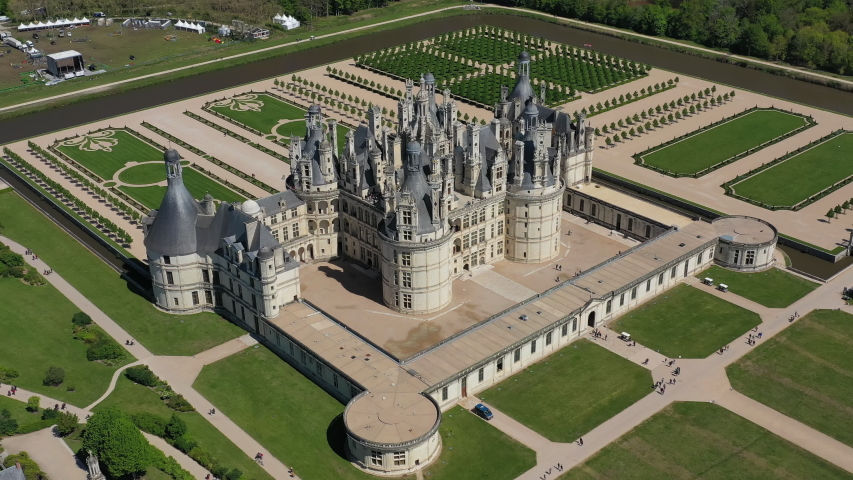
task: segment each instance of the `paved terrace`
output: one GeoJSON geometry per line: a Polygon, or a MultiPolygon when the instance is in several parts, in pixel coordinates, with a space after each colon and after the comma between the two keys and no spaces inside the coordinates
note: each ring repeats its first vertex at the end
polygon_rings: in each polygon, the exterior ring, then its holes
{"type": "Polygon", "coordinates": [[[294,303],[282,308],[279,317],[271,321],[276,327],[352,380],[375,394],[409,395],[427,390],[462,371],[484,361],[495,353],[509,348],[527,339],[530,335],[550,327],[560,320],[576,314],[595,297],[599,298],[610,292],[617,292],[672,261],[707,244],[716,238],[710,223],[694,222],[681,229],[672,230],[656,239],[636,247],[546,292],[514,306],[484,322],[460,333],[423,352],[404,366],[355,332],[306,304],[294,303]],[[526,322],[519,319],[521,315],[529,316],[526,322]],[[417,371],[418,377],[413,376],[409,370],[417,371]]]}

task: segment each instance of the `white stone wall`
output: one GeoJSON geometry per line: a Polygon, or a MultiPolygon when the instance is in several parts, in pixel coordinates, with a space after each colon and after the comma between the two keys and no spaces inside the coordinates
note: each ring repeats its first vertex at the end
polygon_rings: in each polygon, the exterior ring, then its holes
{"type": "Polygon", "coordinates": [[[729,269],[741,271],[761,271],[772,267],[775,261],[774,256],[776,245],[776,238],[771,243],[758,245],[754,245],[739,243],[732,243],[721,239],[715,252],[715,259],[719,265],[729,269]]]}
{"type": "Polygon", "coordinates": [[[369,470],[385,473],[400,473],[419,469],[433,460],[439,454],[441,445],[440,435],[437,431],[427,439],[413,446],[404,447],[388,450],[362,444],[352,437],[348,437],[347,446],[350,455],[354,461],[369,470]]]}
{"type": "Polygon", "coordinates": [[[537,190],[529,191],[510,192],[506,198],[507,247],[505,257],[512,261],[520,263],[539,263],[551,260],[559,254],[560,226],[562,206],[562,188],[553,187],[538,194],[537,190]]]}
{"type": "Polygon", "coordinates": [[[463,396],[463,387],[467,396],[471,396],[500,382],[530,365],[539,361],[586,334],[592,328],[605,324],[678,284],[687,276],[691,276],[713,264],[714,245],[695,250],[688,257],[640,279],[625,290],[594,301],[586,309],[568,318],[557,322],[548,328],[527,338],[518,345],[503,352],[498,352],[490,359],[460,374],[444,384],[440,384],[428,392],[439,404],[443,411],[452,408],[463,396]],[[687,267],[685,276],[685,262],[687,267]]]}
{"type": "Polygon", "coordinates": [[[450,303],[452,295],[451,254],[452,236],[449,232],[437,240],[425,243],[397,242],[381,237],[383,293],[384,302],[388,307],[401,312],[416,314],[431,313],[442,309],[450,303]]]}
{"type": "Polygon", "coordinates": [[[212,285],[203,283],[202,270],[210,267],[205,258],[201,258],[196,254],[177,256],[165,256],[149,250],[148,254],[153,293],[156,305],[161,309],[179,313],[193,313],[208,309],[212,309],[214,305],[208,305],[206,301],[205,289],[211,289],[212,285]]]}

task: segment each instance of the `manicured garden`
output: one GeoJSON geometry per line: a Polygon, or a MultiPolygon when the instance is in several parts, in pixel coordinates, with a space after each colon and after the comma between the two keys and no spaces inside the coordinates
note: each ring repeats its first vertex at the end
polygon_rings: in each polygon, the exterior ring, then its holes
{"type": "Polygon", "coordinates": [[[359,471],[346,459],[344,451],[346,436],[342,421],[343,405],[314,383],[267,349],[260,347],[243,351],[204,367],[194,384],[194,388],[286,465],[293,467],[301,478],[319,479],[367,479],[372,477],[359,471]]]}
{"type": "Polygon", "coordinates": [[[496,66],[515,62],[518,58],[520,52],[525,50],[532,54],[539,53],[544,46],[542,38],[530,36],[494,27],[479,27],[479,32],[472,30],[458,31],[439,36],[433,41],[440,49],[450,52],[463,58],[496,66]]]}
{"type": "MultiPolygon", "coordinates": [[[[51,285],[33,286],[26,285],[16,278],[0,278],[0,328],[2,332],[3,346],[0,350],[0,367],[15,369],[19,375],[14,378],[5,378],[0,371],[0,384],[12,384],[81,407],[85,407],[101,396],[108,387],[116,367],[106,365],[100,362],[87,360],[87,344],[72,337],[72,317],[80,310],[51,285]],[[64,372],[64,380],[57,386],[44,385],[47,369],[59,366],[64,372]]],[[[4,212],[0,216],[7,227],[5,235],[12,234],[4,212]]],[[[0,203],[0,212],[6,210],[2,207],[12,196],[6,195],[0,203]]]]}
{"type": "MultiPolygon", "coordinates": [[[[163,160],[151,163],[144,163],[130,167],[120,172],[118,176],[118,180],[129,185],[147,185],[166,181],[166,167],[163,160]]],[[[185,170],[190,162],[188,161],[180,161],[185,170]]]]}
{"type": "MultiPolygon", "coordinates": [[[[218,182],[191,168],[187,167],[182,170],[183,183],[195,199],[201,199],[208,193],[216,199],[229,202],[243,202],[246,198],[218,182]]],[[[158,209],[167,190],[166,186],[150,186],[142,187],[118,186],[120,190],[151,209],[158,209]]],[[[146,167],[139,175],[147,175],[149,170],[153,173],[158,168],[152,164],[146,164],[126,170],[125,172],[142,167],[146,167]]],[[[165,175],[163,175],[161,181],[165,181],[165,175]]],[[[163,174],[161,163],[160,168],[163,174]]]]}
{"type": "Polygon", "coordinates": [[[648,154],[640,154],[643,163],[674,173],[691,174],[699,172],[774,139],[806,125],[804,118],[774,109],[753,111],[707,130],[699,130],[682,140],[648,154]]]}
{"type": "Polygon", "coordinates": [[[652,379],[648,370],[587,340],[580,340],[480,394],[479,398],[554,442],[572,442],[631,405],[651,392],[652,379]]]}
{"type": "Polygon", "coordinates": [[[79,163],[103,179],[110,180],[118,170],[123,169],[128,162],[144,162],[163,161],[163,153],[158,149],[127,131],[122,129],[113,129],[98,132],[61,141],[55,146],[58,150],[79,163]]]}
{"type": "Polygon", "coordinates": [[[853,157],[853,134],[847,133],[833,137],[756,174],[730,186],[734,194],[770,206],[793,206],[853,175],[853,163],[848,160],[853,157]]]}
{"type": "Polygon", "coordinates": [[[191,315],[171,315],[158,310],[127,281],[17,195],[7,194],[0,199],[0,217],[5,228],[4,235],[32,250],[75,288],[126,330],[139,342],[156,355],[193,355],[242,335],[243,330],[211,312],[191,315]]]}
{"type": "Polygon", "coordinates": [[[697,276],[700,278],[711,277],[716,284],[722,283],[727,285],[731,292],[770,308],[785,308],[817,288],[819,284],[776,268],[772,268],[764,272],[748,273],[734,272],[718,266],[713,266],[697,276]]]}
{"type": "Polygon", "coordinates": [[[578,466],[561,476],[558,480],[593,480],[607,478],[630,479],[699,478],[706,479],[773,480],[782,478],[819,480],[850,479],[851,474],[749,421],[717,405],[701,402],[677,402],[667,407],[578,466]]]}
{"type": "MultiPolygon", "coordinates": [[[[243,478],[255,480],[273,479],[268,473],[241,450],[198,412],[176,413],[187,424],[187,435],[197,442],[200,449],[208,452],[217,462],[230,468],[239,468],[244,474],[243,478]]],[[[175,413],[159,397],[154,391],[147,387],[134,383],[122,375],[118,380],[114,391],[101,403],[94,408],[95,412],[100,411],[113,405],[131,416],[139,414],[151,414],[167,420],[175,413]]]]}
{"type": "Polygon", "coordinates": [[[761,323],[760,315],[704,292],[698,288],[682,284],[662,294],[618,318],[611,328],[614,330],[628,332],[637,342],[670,358],[705,358],[761,323]]]}
{"type": "Polygon", "coordinates": [[[294,120],[304,118],[306,111],[268,95],[259,93],[249,93],[232,97],[210,104],[209,108],[238,122],[265,133],[273,133],[273,128],[281,119],[289,119],[294,120]]]}
{"type": "Polygon", "coordinates": [[[439,457],[425,469],[424,477],[428,479],[449,480],[457,479],[486,480],[512,480],[536,465],[536,456],[535,452],[490,425],[486,421],[457,406],[444,413],[439,431],[442,439],[442,451],[439,457]]]}
{"type": "Polygon", "coordinates": [[[531,78],[549,81],[555,84],[580,90],[591,91],[596,91],[627,82],[646,75],[645,67],[639,64],[608,55],[586,50],[580,50],[564,45],[558,45],[556,55],[550,50],[546,50],[544,55],[538,56],[530,63],[530,72],[531,78]]]}
{"type": "Polygon", "coordinates": [[[733,388],[755,400],[853,447],[853,431],[849,427],[853,405],[853,357],[850,353],[853,342],[853,315],[837,310],[816,310],[797,320],[794,324],[765,342],[726,369],[733,388]]]}
{"type": "Polygon", "coordinates": [[[403,45],[366,54],[356,58],[356,65],[366,67],[404,79],[410,79],[417,83],[423,74],[432,73],[436,80],[437,89],[445,82],[470,74],[474,74],[479,71],[476,67],[451,59],[450,55],[431,46],[421,45],[403,45]]]}

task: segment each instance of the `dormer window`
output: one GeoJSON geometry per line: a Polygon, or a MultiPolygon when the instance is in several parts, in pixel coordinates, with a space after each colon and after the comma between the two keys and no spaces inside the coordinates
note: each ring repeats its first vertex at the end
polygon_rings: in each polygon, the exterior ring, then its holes
{"type": "Polygon", "coordinates": [[[407,225],[411,225],[412,223],[412,212],[410,211],[403,211],[402,214],[402,224],[407,225]]]}

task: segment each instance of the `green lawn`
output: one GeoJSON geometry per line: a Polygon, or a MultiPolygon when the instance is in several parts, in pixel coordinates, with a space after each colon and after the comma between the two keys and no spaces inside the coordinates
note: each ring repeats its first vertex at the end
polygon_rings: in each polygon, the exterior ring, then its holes
{"type": "Polygon", "coordinates": [[[616,331],[628,332],[638,342],[671,358],[705,358],[757,325],[761,322],[759,315],[688,285],[680,285],[619,318],[611,328],[616,331]]]}
{"type": "MultiPolygon", "coordinates": [[[[185,186],[195,199],[202,199],[208,192],[216,199],[231,202],[241,202],[247,199],[222,184],[203,174],[190,168],[183,168],[182,173],[185,186]]],[[[141,187],[119,186],[119,190],[132,197],[147,207],[154,209],[159,208],[166,193],[167,188],[163,186],[151,186],[141,187]]]]}
{"type": "Polygon", "coordinates": [[[250,110],[239,110],[234,108],[242,108],[240,104],[245,102],[236,101],[227,106],[212,106],[211,109],[236,121],[265,133],[275,133],[271,130],[281,119],[303,119],[306,111],[302,109],[281,101],[273,97],[263,94],[256,94],[257,98],[253,102],[261,101],[260,111],[250,110]]]}
{"type": "MultiPolygon", "coordinates": [[[[42,286],[29,286],[14,278],[0,278],[0,330],[3,341],[0,350],[0,366],[14,368],[21,374],[13,383],[18,386],[84,408],[105,392],[116,369],[97,362],[89,362],[86,355],[87,345],[72,338],[72,316],[80,310],[49,284],[42,286]],[[51,365],[63,368],[66,374],[64,383],[57,387],[43,386],[42,381],[47,370],[51,365]],[[71,385],[76,391],[67,391],[71,385]]],[[[4,225],[7,220],[0,214],[4,225]]]]}
{"type": "Polygon", "coordinates": [[[8,385],[4,385],[0,397],[0,410],[8,410],[11,415],[11,418],[15,419],[20,427],[29,423],[41,421],[41,415],[36,413],[32,413],[26,410],[26,402],[27,398],[19,396],[11,397],[7,397],[8,385]]]}
{"type": "Polygon", "coordinates": [[[820,286],[818,283],[791,274],[777,268],[772,268],[764,272],[752,273],[735,272],[718,266],[713,266],[696,276],[700,278],[708,277],[713,279],[716,284],[722,283],[728,285],[730,292],[736,294],[770,308],[783,308],[792,304],[820,286]]]}
{"type": "Polygon", "coordinates": [[[69,146],[60,144],[56,147],[61,151],[105,180],[111,180],[116,172],[125,166],[127,162],[140,162],[163,161],[163,152],[128,132],[117,128],[111,136],[103,137],[103,132],[89,136],[76,137],[85,143],[69,146]],[[109,144],[118,141],[113,145],[109,144]]]}
{"type": "Polygon", "coordinates": [[[782,413],[816,429],[848,445],[853,447],[853,431],[849,427],[853,410],[853,356],[850,352],[853,344],[853,315],[841,311],[829,310],[817,310],[810,313],[748,354],[736,363],[726,369],[732,385],[738,391],[782,413]]]}
{"type": "Polygon", "coordinates": [[[697,402],[675,402],[558,479],[567,480],[630,479],[636,480],[683,479],[700,478],[710,480],[758,480],[803,479],[815,480],[852,479],[853,475],[733,413],[717,405],[697,402]]]}
{"type": "MultiPolygon", "coordinates": [[[[188,435],[198,441],[201,448],[209,452],[224,465],[230,468],[238,468],[244,472],[244,479],[262,480],[272,480],[271,476],[265,471],[197,411],[177,414],[188,424],[188,435]]],[[[174,411],[168,408],[155,392],[149,388],[134,383],[122,375],[119,379],[114,390],[107,399],[95,407],[95,411],[101,410],[109,406],[115,406],[129,414],[150,413],[166,418],[171,416],[174,411]]]]}
{"type": "MultiPolygon", "coordinates": [[[[166,168],[164,162],[161,160],[156,162],[140,164],[129,168],[119,173],[118,180],[129,185],[147,185],[162,182],[166,180],[166,168]]],[[[185,171],[190,162],[188,161],[181,161],[185,171]]]]}
{"type": "Polygon", "coordinates": [[[344,453],[346,436],[341,417],[344,406],[315,384],[267,349],[260,347],[247,350],[206,366],[195,382],[194,387],[220,410],[286,465],[293,467],[300,477],[314,480],[327,479],[367,479],[375,477],[361,472],[347,461],[344,453]]]}
{"type": "Polygon", "coordinates": [[[790,206],[797,204],[853,174],[853,163],[848,160],[853,157],[853,134],[847,133],[835,137],[785,161],[733,185],[734,191],[737,195],[761,202],[767,205],[790,206]]]}
{"type": "MultiPolygon", "coordinates": [[[[280,125],[276,130],[276,134],[282,137],[282,140],[289,144],[290,139],[290,135],[294,134],[300,137],[304,137],[306,130],[305,122],[299,121],[295,121],[280,125]]],[[[337,131],[337,143],[338,153],[342,152],[346,144],[346,135],[349,130],[350,129],[339,124],[338,124],[336,129],[337,131]]]]}
{"type": "Polygon", "coordinates": [[[572,442],[650,393],[652,381],[649,371],[587,340],[580,340],[482,393],[478,397],[554,442],[572,442]]]}
{"type": "Polygon", "coordinates": [[[442,453],[424,472],[425,478],[432,480],[454,480],[458,479],[475,480],[511,480],[537,465],[535,452],[493,427],[487,422],[458,406],[443,414],[442,423],[439,429],[442,440],[442,453]]]}
{"type": "Polygon", "coordinates": [[[703,170],[805,125],[805,120],[801,117],[776,110],[757,110],[705,131],[700,131],[681,141],[642,157],[645,164],[667,170],[674,173],[692,174],[703,170]]]}
{"type": "Polygon", "coordinates": [[[16,194],[0,195],[0,221],[5,227],[4,235],[33,250],[59,274],[142,344],[156,355],[193,355],[242,335],[244,331],[215,314],[205,313],[190,315],[172,315],[159,311],[145,298],[137,294],[130,285],[114,271],[16,194]]]}

